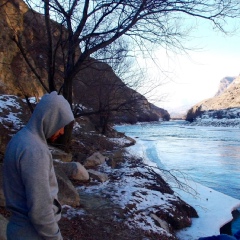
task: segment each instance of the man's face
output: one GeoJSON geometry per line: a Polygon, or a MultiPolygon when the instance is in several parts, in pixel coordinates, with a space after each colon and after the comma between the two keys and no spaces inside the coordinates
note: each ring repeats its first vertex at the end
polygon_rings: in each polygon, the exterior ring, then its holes
{"type": "Polygon", "coordinates": [[[64,127],[60,129],[54,134],[49,138],[51,142],[53,142],[60,136],[64,134],[64,127]]]}

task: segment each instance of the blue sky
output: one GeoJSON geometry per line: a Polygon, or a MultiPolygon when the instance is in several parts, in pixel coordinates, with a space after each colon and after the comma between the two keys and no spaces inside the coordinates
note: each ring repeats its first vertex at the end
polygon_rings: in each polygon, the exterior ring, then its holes
{"type": "Polygon", "coordinates": [[[193,105],[200,101],[213,96],[217,91],[220,80],[227,76],[238,76],[240,73],[240,31],[238,27],[240,24],[240,19],[233,19],[227,22],[225,26],[230,30],[237,29],[231,34],[225,35],[224,33],[214,30],[212,25],[208,22],[202,20],[198,21],[198,26],[191,33],[191,37],[186,45],[193,49],[196,48],[197,50],[188,51],[188,54],[176,54],[161,48],[155,51],[155,56],[162,70],[166,71],[166,74],[161,74],[150,60],[147,63],[148,68],[151,69],[149,75],[153,74],[153,78],[164,79],[169,82],[156,89],[154,95],[158,95],[159,101],[154,104],[169,110],[186,105],[193,105]],[[168,95],[164,99],[161,98],[162,95],[168,95]]]}

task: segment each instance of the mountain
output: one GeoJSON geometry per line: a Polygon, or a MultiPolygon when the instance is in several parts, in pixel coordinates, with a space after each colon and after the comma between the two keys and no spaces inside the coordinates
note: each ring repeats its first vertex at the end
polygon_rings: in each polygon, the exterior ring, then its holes
{"type": "Polygon", "coordinates": [[[154,114],[155,113],[161,120],[165,121],[169,121],[170,119],[170,115],[167,110],[166,110],[162,108],[160,108],[156,106],[155,105],[150,103],[150,107],[154,114]]]}
{"type": "Polygon", "coordinates": [[[222,94],[225,90],[233,81],[236,77],[227,77],[223,78],[220,82],[218,90],[216,94],[214,95],[217,96],[218,96],[222,94]]]}
{"type": "Polygon", "coordinates": [[[169,110],[168,109],[171,119],[177,119],[182,120],[180,119],[185,119],[186,117],[187,112],[192,105],[186,105],[178,107],[177,107],[173,109],[169,110]]]}
{"type": "MultiPolygon", "coordinates": [[[[46,91],[39,82],[38,78],[28,66],[19,49],[27,54],[30,63],[34,66],[34,70],[46,86],[47,84],[47,42],[44,16],[36,12],[30,11],[25,3],[21,0],[10,0],[1,5],[0,12],[1,16],[0,23],[0,94],[9,94],[23,97],[41,97],[46,91]],[[21,38],[21,46],[16,45],[15,40],[21,38]]],[[[76,76],[74,80],[73,98],[74,106],[84,106],[87,111],[108,113],[111,112],[111,121],[116,122],[123,122],[134,123],[138,121],[151,121],[161,119],[166,119],[166,110],[153,108],[146,98],[137,92],[130,88],[116,75],[108,64],[89,58],[86,63],[84,68],[76,76]]],[[[55,78],[58,79],[57,88],[58,90],[62,85],[64,67],[62,63],[63,53],[62,49],[56,52],[56,65],[55,78]]],[[[54,29],[54,36],[53,43],[57,44],[60,33],[64,35],[64,31],[57,22],[51,21],[53,31],[54,29]]],[[[81,49],[77,48],[76,55],[81,54],[81,49]]],[[[81,112],[84,108],[78,107],[75,111],[81,112]]],[[[103,117],[98,115],[98,119],[103,117]]]]}
{"type": "Polygon", "coordinates": [[[220,81],[220,85],[218,90],[216,94],[213,98],[206,99],[195,105],[187,112],[186,120],[193,122],[192,121],[196,120],[196,118],[200,118],[208,113],[214,118],[219,118],[217,119],[226,118],[233,118],[238,117],[238,111],[233,111],[230,109],[236,109],[240,108],[240,76],[233,78],[231,77],[227,77],[220,81]],[[228,116],[230,111],[236,113],[236,117],[234,114],[230,114],[230,116],[228,116]],[[224,110],[228,110],[229,111],[224,111],[224,110]]]}

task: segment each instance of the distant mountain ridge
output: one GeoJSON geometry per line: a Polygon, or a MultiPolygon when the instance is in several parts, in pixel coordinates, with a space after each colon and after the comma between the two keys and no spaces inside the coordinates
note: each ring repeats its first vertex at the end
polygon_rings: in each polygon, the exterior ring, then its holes
{"type": "Polygon", "coordinates": [[[185,105],[172,109],[174,110],[169,110],[169,113],[172,120],[179,120],[177,119],[182,120],[180,119],[184,120],[186,117],[187,112],[192,105],[188,104],[189,105],[185,105]]]}
{"type": "MultiPolygon", "coordinates": [[[[211,98],[202,101],[192,107],[188,112],[186,118],[187,121],[193,121],[197,119],[195,118],[200,118],[204,114],[205,116],[206,112],[209,112],[218,111],[236,108],[240,108],[240,76],[236,77],[226,77],[224,78],[220,81],[219,88],[215,96],[211,98]]],[[[221,114],[217,114],[217,118],[221,118],[221,114]]]]}
{"type": "Polygon", "coordinates": [[[216,94],[215,93],[215,97],[221,95],[234,80],[236,77],[227,77],[223,78],[220,82],[218,90],[216,94]]]}

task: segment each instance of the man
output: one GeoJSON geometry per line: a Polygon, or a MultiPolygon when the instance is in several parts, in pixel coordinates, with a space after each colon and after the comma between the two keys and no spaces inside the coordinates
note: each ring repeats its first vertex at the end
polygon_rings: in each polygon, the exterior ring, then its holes
{"type": "Polygon", "coordinates": [[[10,240],[38,240],[42,239],[61,240],[62,236],[57,223],[61,216],[61,207],[57,199],[58,187],[53,165],[52,157],[47,145],[47,138],[54,140],[63,133],[63,128],[68,124],[74,120],[74,118],[69,103],[61,96],[54,92],[43,96],[41,100],[37,105],[29,121],[23,129],[22,129],[12,138],[7,147],[4,159],[4,169],[3,173],[4,185],[4,192],[6,200],[6,208],[11,211],[12,215],[7,228],[7,238],[10,240]]]}

